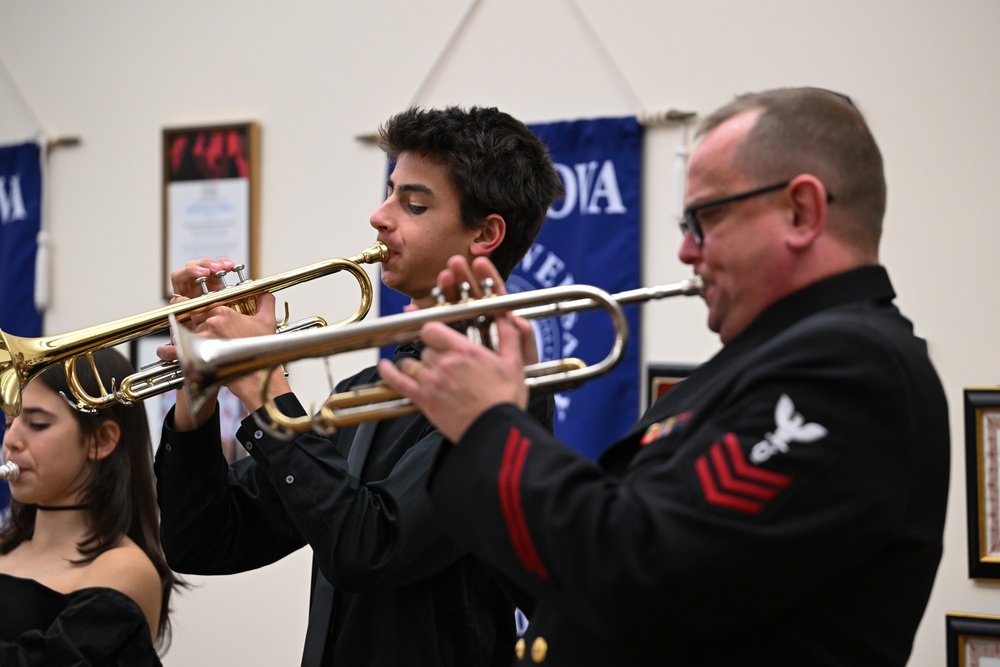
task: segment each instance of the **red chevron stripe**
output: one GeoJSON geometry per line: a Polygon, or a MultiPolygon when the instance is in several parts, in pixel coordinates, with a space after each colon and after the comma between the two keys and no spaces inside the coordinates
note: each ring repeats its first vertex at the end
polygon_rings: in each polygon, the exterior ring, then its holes
{"type": "Polygon", "coordinates": [[[721,445],[717,442],[711,448],[709,454],[721,487],[726,491],[734,492],[764,500],[772,500],[778,493],[774,488],[761,485],[754,482],[735,478],[726,460],[721,445]]]}
{"type": "Polygon", "coordinates": [[[512,545],[520,561],[527,571],[534,573],[542,579],[548,579],[548,573],[542,562],[530,535],[523,509],[520,492],[520,482],[530,442],[513,426],[509,433],[498,478],[499,501],[512,545]]]}
{"type": "Polygon", "coordinates": [[[707,501],[711,504],[728,508],[748,514],[758,514],[765,508],[763,503],[722,492],[716,485],[712,477],[708,462],[703,455],[695,462],[695,469],[701,483],[703,493],[707,501]]]}
{"type": "Polygon", "coordinates": [[[792,482],[792,478],[786,475],[767,470],[751,465],[746,459],[734,433],[728,433],[724,438],[724,443],[736,473],[739,477],[748,478],[774,487],[787,488],[792,482]]]}

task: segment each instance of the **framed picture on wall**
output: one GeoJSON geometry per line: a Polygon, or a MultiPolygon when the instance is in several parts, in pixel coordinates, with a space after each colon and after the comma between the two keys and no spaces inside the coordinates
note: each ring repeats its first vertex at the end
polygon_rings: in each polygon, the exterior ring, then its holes
{"type": "Polygon", "coordinates": [[[967,387],[963,391],[964,405],[969,576],[973,578],[1000,579],[1000,471],[1000,387],[967,387]]]}
{"type": "Polygon", "coordinates": [[[947,667],[995,667],[1000,664],[1000,616],[947,612],[946,619],[947,667]]]}
{"type": "MultiPolygon", "coordinates": [[[[235,435],[240,423],[248,414],[241,401],[226,388],[221,388],[218,398],[220,414],[221,433],[223,453],[229,463],[249,455],[245,449],[237,443],[235,435]]],[[[155,351],[159,346],[170,344],[169,334],[164,330],[130,341],[130,358],[134,367],[139,370],[161,363],[155,351]]],[[[151,441],[154,451],[159,444],[164,419],[176,401],[176,389],[144,399],[142,403],[145,408],[149,425],[151,441]]]]}
{"type": "Polygon", "coordinates": [[[650,363],[647,368],[647,408],[663,395],[690,375],[697,366],[696,364],[668,363],[650,363]]]}
{"type": "Polygon", "coordinates": [[[255,277],[259,199],[259,159],[260,129],[256,121],[232,124],[164,129],[162,133],[163,187],[163,232],[164,296],[169,299],[172,292],[169,279],[170,270],[183,266],[189,260],[207,257],[226,257],[244,266],[245,277],[255,277]]]}

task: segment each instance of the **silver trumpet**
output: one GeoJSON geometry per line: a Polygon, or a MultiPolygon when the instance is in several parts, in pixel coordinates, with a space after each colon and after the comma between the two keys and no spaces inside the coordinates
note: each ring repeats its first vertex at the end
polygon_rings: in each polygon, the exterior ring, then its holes
{"type": "Polygon", "coordinates": [[[316,415],[291,418],[281,412],[266,391],[269,375],[282,364],[297,360],[415,341],[424,323],[440,322],[463,328],[469,336],[480,342],[490,342],[492,315],[508,311],[526,319],[547,318],[595,308],[604,308],[613,323],[615,338],[606,357],[591,365],[572,357],[525,366],[526,384],[532,392],[566,390],[607,372],[621,359],[628,337],[628,325],[622,307],[629,304],[682,295],[700,295],[702,281],[697,277],[677,283],[627,291],[612,295],[594,286],[573,285],[495,296],[484,286],[487,296],[432,307],[338,327],[307,330],[293,333],[227,340],[198,337],[170,318],[185,389],[193,410],[197,412],[212,398],[214,390],[243,375],[268,369],[260,387],[269,424],[261,424],[284,437],[311,430],[328,434],[343,426],[395,417],[418,411],[410,401],[384,385],[378,384],[330,395],[316,415]]]}
{"type": "Polygon", "coordinates": [[[10,481],[17,480],[20,475],[20,470],[17,464],[11,461],[7,461],[0,465],[0,479],[10,481]]]}

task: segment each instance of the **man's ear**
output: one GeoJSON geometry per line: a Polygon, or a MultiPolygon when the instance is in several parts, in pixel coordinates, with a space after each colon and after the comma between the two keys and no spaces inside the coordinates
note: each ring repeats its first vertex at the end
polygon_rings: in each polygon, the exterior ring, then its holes
{"type": "Polygon", "coordinates": [[[113,453],[118,443],[121,436],[121,430],[119,425],[115,422],[111,420],[105,420],[98,428],[94,436],[94,443],[90,453],[91,460],[101,460],[113,453]]]}
{"type": "Polygon", "coordinates": [[[499,247],[505,237],[506,229],[506,224],[504,218],[498,214],[490,214],[484,219],[484,223],[474,238],[470,250],[474,256],[488,256],[499,247]]]}
{"type": "Polygon", "coordinates": [[[828,195],[824,185],[819,179],[809,174],[803,174],[792,180],[787,189],[791,202],[791,223],[788,230],[787,242],[792,248],[801,250],[809,246],[826,231],[828,220],[828,195]]]}

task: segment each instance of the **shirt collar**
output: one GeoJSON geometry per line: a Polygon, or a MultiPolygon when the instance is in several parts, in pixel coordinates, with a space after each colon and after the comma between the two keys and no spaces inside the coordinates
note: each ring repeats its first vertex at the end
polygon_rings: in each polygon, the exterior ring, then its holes
{"type": "Polygon", "coordinates": [[[889,304],[896,296],[885,268],[879,264],[849,270],[809,285],[789,295],[767,308],[749,325],[728,343],[724,348],[736,350],[755,345],[764,339],[770,338],[799,320],[821,311],[855,302],[871,301],[889,304]]]}

